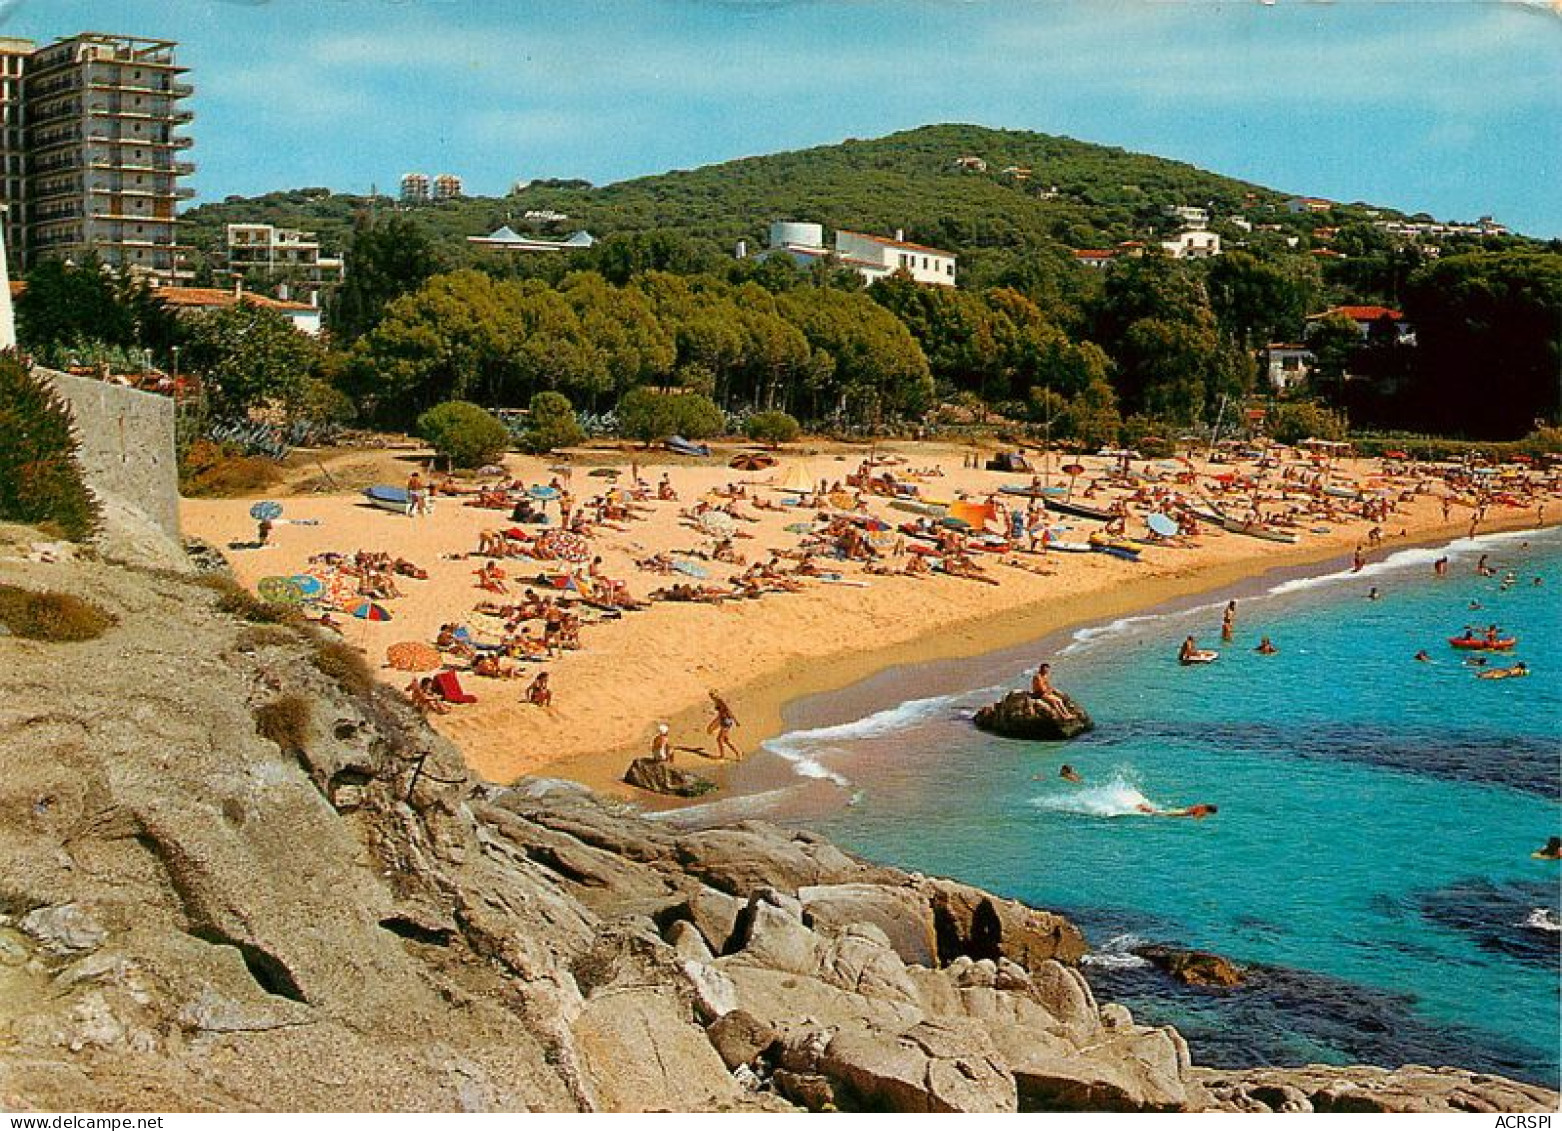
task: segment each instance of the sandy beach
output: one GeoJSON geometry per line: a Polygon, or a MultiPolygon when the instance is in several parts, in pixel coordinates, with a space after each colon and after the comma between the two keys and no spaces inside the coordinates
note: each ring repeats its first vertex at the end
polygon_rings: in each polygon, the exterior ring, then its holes
{"type": "MultiPolygon", "coordinates": [[[[1021,643],[1068,626],[1116,617],[1282,566],[1338,559],[1347,567],[1358,545],[1373,559],[1404,545],[1467,534],[1472,511],[1456,504],[1447,516],[1439,493],[1410,493],[1410,482],[1384,478],[1380,461],[1340,461],[1331,466],[1333,482],[1376,488],[1395,499],[1397,509],[1380,522],[1342,516],[1305,525],[1294,545],[1214,529],[1146,548],[1137,562],[1098,553],[1059,553],[974,557],[997,585],[941,574],[918,576],[868,574],[860,563],[819,560],[819,568],[841,572],[841,583],[802,578],[803,591],[711,604],[664,601],[581,627],[579,650],[566,651],[545,664],[556,696],[548,709],[521,703],[522,690],[543,664],[523,664],[520,679],[485,679],[463,671],[461,682],[479,701],[431,718],[481,776],[501,782],[536,773],[567,777],[654,808],[672,803],[619,782],[629,759],[646,752],[658,721],[669,722],[673,744],[713,754],[708,691],[724,695],[740,721],[735,740],[747,752],[780,729],[780,707],[792,699],[848,685],[889,664],[969,656],[1021,643]],[[1383,529],[1381,546],[1365,548],[1374,525],[1383,529]]],[[[506,512],[467,506],[460,497],[437,497],[432,515],[411,518],[367,505],[359,489],[372,484],[401,485],[427,458],[418,450],[333,453],[292,474],[288,485],[269,494],[286,508],[266,548],[245,549],[257,534],[248,499],[185,500],[182,511],[185,532],[225,549],[242,584],[304,572],[315,554],[387,551],[428,571],[428,580],[397,579],[403,596],[382,602],[394,619],[377,624],[338,614],[344,638],[380,666],[392,642],[432,641],[443,623],[467,623],[479,640],[494,637],[503,625],[472,612],[479,601],[514,601],[541,571],[559,573],[561,564],[503,559],[509,597],[479,589],[475,572],[486,560],[473,555],[482,532],[512,526],[506,512]]],[[[775,469],[741,473],[726,466],[734,447],[701,461],[631,450],[579,451],[562,474],[559,461],[510,456],[504,466],[516,479],[543,484],[558,475],[581,503],[614,481],[589,475],[596,467],[631,468],[653,485],[666,473],[679,500],[646,502],[646,516],[590,537],[604,576],[624,581],[635,599],[688,577],[647,573],[635,563],[660,552],[697,565],[715,586],[742,572],[741,565],[699,558],[714,542],[681,512],[729,484],[742,484],[751,499],[780,503],[786,496],[771,485],[800,463],[810,480],[844,481],[868,454],[866,447],[820,447],[781,455],[775,469]]],[[[985,500],[1003,484],[1024,486],[1030,477],[967,467],[970,447],[908,443],[880,445],[875,451],[901,478],[914,468],[938,472],[915,480],[924,498],[985,500]]],[[[742,499],[734,549],[750,563],[798,546],[800,535],[786,530],[816,513],[796,506],[761,509],[742,499]]],[[[1254,463],[1210,465],[1195,459],[1186,464],[1136,461],[1133,468],[1147,481],[1213,483],[1212,476],[1251,472],[1254,463]]],[[[1480,524],[1483,531],[1535,525],[1538,512],[1530,505],[1492,507],[1480,524]]],[[[680,752],[675,762],[723,782],[723,764],[698,752],[680,752]]],[[[893,526],[914,517],[868,495],[865,510],[893,526]]],[[[1078,489],[1116,467],[1110,459],[1088,457],[1078,489]]],[[[1097,524],[1065,518],[1067,539],[1083,539],[1097,524]]],[[[1143,537],[1145,507],[1137,507],[1126,534],[1143,537]]],[[[383,666],[381,678],[402,689],[410,675],[383,666]]],[[[1103,489],[1091,504],[1104,505],[1125,492],[1103,489]]],[[[1067,485],[1054,460],[1049,480],[1067,485]]]]}

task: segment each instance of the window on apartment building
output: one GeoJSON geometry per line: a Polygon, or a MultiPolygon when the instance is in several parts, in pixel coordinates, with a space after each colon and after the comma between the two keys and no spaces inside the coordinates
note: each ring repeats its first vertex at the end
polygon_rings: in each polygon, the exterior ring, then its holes
{"type": "Polygon", "coordinates": [[[927,269],[929,265],[928,257],[924,256],[922,259],[922,268],[927,269]]]}

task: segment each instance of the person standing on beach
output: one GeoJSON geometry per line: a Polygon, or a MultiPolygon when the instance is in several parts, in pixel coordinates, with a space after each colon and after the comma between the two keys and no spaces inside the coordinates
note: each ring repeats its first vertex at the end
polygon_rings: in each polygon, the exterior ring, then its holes
{"type": "Polygon", "coordinates": [[[716,737],[718,757],[725,757],[728,750],[734,760],[741,760],[742,754],[731,739],[731,731],[739,725],[738,721],[729,706],[715,690],[710,690],[709,695],[715,713],[706,731],[716,737]]]}
{"type": "Polygon", "coordinates": [[[1230,600],[1224,611],[1221,632],[1222,640],[1229,643],[1233,640],[1237,601],[1230,600]]]}

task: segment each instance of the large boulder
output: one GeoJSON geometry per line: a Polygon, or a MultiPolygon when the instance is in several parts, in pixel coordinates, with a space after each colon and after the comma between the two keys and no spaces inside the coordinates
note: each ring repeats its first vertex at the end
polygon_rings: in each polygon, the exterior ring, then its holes
{"type": "Polygon", "coordinates": [[[952,880],[923,880],[922,887],[931,904],[939,960],[946,964],[963,955],[977,960],[1006,958],[1031,971],[1050,958],[1072,965],[1087,951],[1086,943],[1079,929],[1066,918],[1020,904],[952,880]]]}
{"type": "Polygon", "coordinates": [[[650,792],[679,797],[696,797],[716,789],[715,783],[697,774],[676,768],[669,762],[647,757],[634,759],[626,772],[623,781],[630,785],[650,792]]]}
{"type": "Polygon", "coordinates": [[[1066,695],[1060,695],[1072,711],[1072,715],[1063,715],[1043,700],[1034,698],[1024,691],[1012,691],[997,703],[978,709],[973,720],[977,728],[1006,737],[1021,739],[1054,741],[1072,739],[1093,729],[1095,725],[1084,709],[1066,695]]]}
{"type": "Polygon", "coordinates": [[[1222,956],[1209,952],[1153,944],[1134,949],[1134,953],[1186,985],[1206,987],[1233,987],[1241,985],[1246,981],[1246,973],[1242,968],[1222,956]]]}

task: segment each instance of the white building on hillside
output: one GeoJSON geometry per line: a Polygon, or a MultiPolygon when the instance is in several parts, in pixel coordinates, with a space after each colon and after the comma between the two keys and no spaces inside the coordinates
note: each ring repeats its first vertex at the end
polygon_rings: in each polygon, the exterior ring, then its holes
{"type": "Polygon", "coordinates": [[[578,231],[563,240],[547,240],[529,236],[522,236],[506,225],[485,236],[468,236],[467,241],[473,244],[517,252],[558,252],[590,249],[596,240],[588,232],[578,231]]]}
{"type": "Polygon", "coordinates": [[[1172,239],[1160,242],[1162,249],[1174,259],[1199,259],[1215,257],[1221,254],[1221,242],[1219,234],[1203,229],[1192,229],[1181,232],[1172,239]]]}
{"type": "Polygon", "coordinates": [[[825,246],[822,224],[779,220],[771,225],[767,250],[759,254],[760,259],[782,254],[801,267],[826,258],[856,270],[870,283],[903,270],[917,283],[954,287],[957,257],[954,253],[906,241],[903,232],[897,231],[894,239],[844,230],[836,231],[833,248],[825,246]]]}

